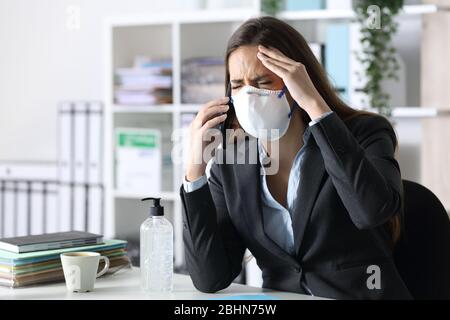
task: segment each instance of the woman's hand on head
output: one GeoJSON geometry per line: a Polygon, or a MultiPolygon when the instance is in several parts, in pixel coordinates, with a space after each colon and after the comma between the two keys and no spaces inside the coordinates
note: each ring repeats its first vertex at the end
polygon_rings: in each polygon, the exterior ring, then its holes
{"type": "Polygon", "coordinates": [[[267,68],[281,78],[282,78],[290,94],[300,107],[308,113],[311,119],[314,119],[331,110],[319,93],[310,78],[304,65],[287,57],[277,49],[265,47],[259,44],[257,57],[263,64],[267,68]]]}
{"type": "Polygon", "coordinates": [[[208,130],[215,128],[225,120],[227,116],[226,112],[227,112],[229,108],[228,104],[229,98],[225,97],[220,99],[214,100],[207,103],[203,106],[189,126],[190,136],[190,142],[186,170],[185,174],[187,181],[193,181],[205,174],[206,166],[209,159],[205,159],[204,154],[204,150],[209,144],[214,142],[207,138],[208,130]]]}

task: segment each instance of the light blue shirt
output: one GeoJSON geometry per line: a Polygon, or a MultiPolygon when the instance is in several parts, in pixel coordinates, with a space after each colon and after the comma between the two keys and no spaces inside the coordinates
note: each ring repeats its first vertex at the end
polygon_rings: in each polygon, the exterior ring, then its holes
{"type": "MultiPolygon", "coordinates": [[[[297,153],[294,159],[290,172],[288,180],[287,197],[287,208],[280,204],[272,195],[268,187],[266,171],[263,166],[263,174],[260,175],[261,185],[261,192],[262,210],[265,233],[280,247],[290,254],[294,255],[294,236],[291,217],[294,211],[297,198],[297,192],[301,176],[300,170],[303,157],[305,153],[305,147],[307,146],[310,134],[310,128],[306,127],[303,137],[304,144],[297,153]]],[[[267,155],[261,143],[259,141],[259,155],[260,163],[266,163],[266,159],[267,155]]]]}
{"type": "MultiPolygon", "coordinates": [[[[277,201],[273,197],[267,185],[265,170],[262,171],[265,173],[260,176],[262,189],[261,190],[262,210],[264,225],[265,234],[274,241],[281,248],[291,255],[295,254],[294,249],[294,235],[292,225],[291,215],[294,211],[297,198],[297,192],[301,176],[300,168],[310,136],[310,126],[314,125],[333,112],[329,112],[310,122],[303,135],[303,145],[295,156],[289,176],[287,195],[287,209],[277,201]]],[[[194,181],[190,182],[184,180],[183,184],[186,192],[191,192],[197,190],[207,183],[206,175],[203,176],[194,181]]],[[[259,144],[259,157],[260,163],[266,163],[265,158],[267,155],[260,141],[259,144]]]]}

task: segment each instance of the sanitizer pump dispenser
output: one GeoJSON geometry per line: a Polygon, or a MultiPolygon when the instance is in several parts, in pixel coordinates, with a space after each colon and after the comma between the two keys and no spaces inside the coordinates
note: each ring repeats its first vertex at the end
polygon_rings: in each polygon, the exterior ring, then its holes
{"type": "Polygon", "coordinates": [[[141,224],[140,231],[140,259],[141,287],[144,292],[171,292],[173,289],[173,229],[172,225],[164,216],[164,207],[160,205],[161,198],[148,197],[141,200],[142,201],[152,200],[153,202],[149,210],[149,217],[141,224]]]}

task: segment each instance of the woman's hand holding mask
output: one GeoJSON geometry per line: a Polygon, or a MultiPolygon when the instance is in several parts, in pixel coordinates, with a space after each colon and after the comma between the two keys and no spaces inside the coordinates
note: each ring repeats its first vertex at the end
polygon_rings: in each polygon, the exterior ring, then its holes
{"type": "Polygon", "coordinates": [[[269,48],[259,45],[258,47],[259,51],[257,55],[258,59],[262,62],[264,66],[281,78],[286,86],[290,94],[300,107],[307,112],[311,119],[315,119],[319,117],[323,114],[331,110],[319,93],[310,78],[304,65],[287,57],[277,49],[273,48],[269,48]]]}

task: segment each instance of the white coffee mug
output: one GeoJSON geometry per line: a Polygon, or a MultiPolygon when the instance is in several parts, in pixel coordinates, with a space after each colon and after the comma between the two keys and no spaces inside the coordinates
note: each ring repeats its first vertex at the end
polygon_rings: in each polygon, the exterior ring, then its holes
{"type": "Polygon", "coordinates": [[[109,269],[109,260],[106,256],[102,256],[96,252],[68,252],[60,255],[67,288],[69,291],[78,292],[93,291],[96,278],[106,273],[109,269]],[[97,274],[99,263],[102,258],[105,263],[104,268],[97,274]]]}

